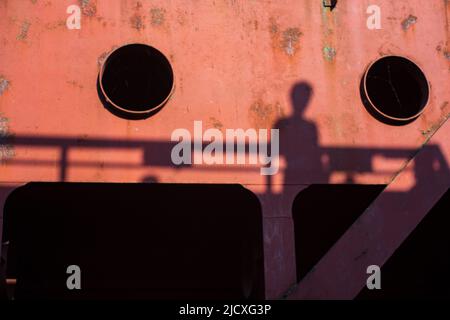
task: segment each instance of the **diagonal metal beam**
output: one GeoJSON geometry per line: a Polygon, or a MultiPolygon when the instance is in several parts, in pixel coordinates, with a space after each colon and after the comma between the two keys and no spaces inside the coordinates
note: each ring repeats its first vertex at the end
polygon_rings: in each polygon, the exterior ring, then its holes
{"type": "Polygon", "coordinates": [[[436,132],[419,151],[416,155],[394,179],[372,204],[334,245],[305,278],[294,288],[288,294],[288,299],[354,299],[365,285],[368,276],[366,270],[369,265],[377,265],[381,267],[422,220],[435,204],[450,187],[450,178],[448,164],[450,160],[450,122],[447,117],[436,132]],[[404,186],[411,184],[410,170],[414,170],[414,186],[405,192],[396,192],[404,186]],[[433,162],[431,170],[426,169],[423,163],[433,162]],[[428,147],[432,145],[437,147],[428,147]]]}

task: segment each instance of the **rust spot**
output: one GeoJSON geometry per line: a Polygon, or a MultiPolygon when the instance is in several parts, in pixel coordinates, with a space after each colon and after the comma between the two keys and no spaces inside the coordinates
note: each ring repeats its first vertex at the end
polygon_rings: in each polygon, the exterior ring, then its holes
{"type": "Polygon", "coordinates": [[[3,117],[0,113],[0,163],[2,163],[14,157],[15,156],[14,147],[9,143],[11,140],[13,136],[9,131],[9,119],[5,117],[3,117]]]}
{"type": "Polygon", "coordinates": [[[269,31],[271,35],[272,40],[274,49],[280,49],[289,56],[293,56],[299,48],[299,38],[303,35],[298,28],[294,27],[288,28],[281,32],[280,26],[279,25],[274,18],[270,18],[269,31]]]}
{"type": "Polygon", "coordinates": [[[286,53],[290,56],[294,55],[296,50],[297,50],[298,46],[299,39],[302,34],[299,30],[298,28],[288,28],[283,32],[282,45],[283,48],[286,53]]]}
{"type": "Polygon", "coordinates": [[[450,60],[450,51],[446,50],[445,50],[443,54],[446,59],[450,60]]]}
{"type": "Polygon", "coordinates": [[[336,55],[337,54],[335,49],[334,48],[329,46],[325,46],[323,49],[323,54],[325,59],[330,62],[333,61],[336,55]]]}
{"type": "Polygon", "coordinates": [[[440,126],[439,124],[433,124],[431,127],[425,130],[420,130],[422,135],[426,138],[427,138],[431,137],[434,133],[440,126]]]}
{"type": "Polygon", "coordinates": [[[220,120],[219,120],[214,117],[210,117],[209,120],[211,124],[211,126],[217,129],[221,130],[223,127],[223,125],[220,120]]]}
{"type": "Polygon", "coordinates": [[[100,70],[102,66],[110,53],[111,52],[118,48],[118,46],[113,46],[110,51],[103,52],[98,58],[97,61],[98,67],[100,70]]]}
{"type": "Polygon", "coordinates": [[[96,12],[97,12],[96,1],[97,0],[79,0],[80,5],[82,12],[82,14],[86,16],[91,17],[95,16],[96,12]]]}
{"type": "Polygon", "coordinates": [[[401,24],[404,31],[405,29],[405,32],[408,28],[416,23],[418,19],[416,16],[410,15],[404,20],[403,20],[401,24]]]}
{"type": "Polygon", "coordinates": [[[249,118],[254,128],[271,128],[279,116],[281,108],[279,104],[274,105],[270,104],[265,104],[263,101],[259,100],[250,106],[249,111],[249,118]]]}
{"type": "Polygon", "coordinates": [[[22,41],[26,39],[27,38],[29,29],[31,25],[31,23],[27,21],[24,21],[21,26],[19,34],[17,36],[17,40],[21,40],[22,41]]]}
{"type": "Polygon", "coordinates": [[[450,60],[450,51],[447,47],[443,48],[442,44],[438,44],[436,48],[436,51],[440,53],[442,52],[443,56],[447,59],[450,60]]]}
{"type": "Polygon", "coordinates": [[[0,94],[1,96],[6,89],[7,91],[7,89],[9,85],[9,81],[2,76],[0,74],[0,94]]]}
{"type": "Polygon", "coordinates": [[[145,27],[143,21],[143,17],[137,14],[134,14],[130,19],[130,21],[131,27],[139,31],[145,27]]]}
{"type": "Polygon", "coordinates": [[[105,52],[103,53],[99,56],[97,60],[98,64],[98,67],[101,68],[101,67],[105,61],[109,53],[110,52],[105,52]]]}
{"type": "Polygon", "coordinates": [[[445,100],[440,107],[441,112],[441,116],[439,120],[435,123],[431,125],[428,129],[424,130],[420,130],[421,134],[426,138],[426,143],[441,126],[450,118],[450,114],[448,110],[448,106],[449,102],[445,100]]]}
{"type": "Polygon", "coordinates": [[[177,19],[176,17],[178,24],[179,24],[183,26],[185,25],[187,20],[186,15],[186,11],[177,10],[177,19]]]}
{"type": "Polygon", "coordinates": [[[446,101],[445,102],[444,101],[440,107],[441,115],[440,119],[445,119],[445,121],[450,118],[450,112],[448,106],[449,108],[449,103],[450,102],[446,101]]]}
{"type": "Polygon", "coordinates": [[[269,29],[271,34],[273,35],[277,34],[279,30],[279,26],[273,18],[271,18],[270,21],[270,25],[269,29]]]}
{"type": "Polygon", "coordinates": [[[70,80],[72,81],[66,81],[66,83],[72,86],[76,87],[80,89],[82,89],[85,87],[76,81],[74,80],[70,80]]]}
{"type": "Polygon", "coordinates": [[[65,27],[66,25],[66,21],[64,20],[60,20],[55,22],[45,24],[45,28],[49,30],[53,30],[59,27],[65,27]]]}
{"type": "Polygon", "coordinates": [[[162,8],[152,8],[150,11],[151,20],[151,24],[154,26],[158,26],[163,24],[165,19],[165,10],[162,8]]]}

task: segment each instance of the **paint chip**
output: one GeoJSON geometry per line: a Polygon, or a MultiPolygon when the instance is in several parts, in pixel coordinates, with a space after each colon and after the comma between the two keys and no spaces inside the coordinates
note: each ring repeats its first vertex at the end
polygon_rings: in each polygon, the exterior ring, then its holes
{"type": "Polygon", "coordinates": [[[299,38],[302,34],[299,30],[298,28],[287,28],[283,33],[282,46],[287,54],[291,56],[294,55],[297,46],[299,41],[299,38]]]}
{"type": "Polygon", "coordinates": [[[446,59],[450,60],[450,51],[444,51],[444,53],[443,54],[446,59]]]}
{"type": "Polygon", "coordinates": [[[136,14],[130,18],[130,21],[131,27],[139,31],[145,27],[144,25],[143,18],[139,15],[136,14]]]}
{"type": "Polygon", "coordinates": [[[0,95],[4,94],[5,89],[6,91],[9,85],[9,81],[2,76],[0,76],[0,95]]]}
{"type": "Polygon", "coordinates": [[[17,36],[17,40],[21,40],[22,41],[26,39],[27,38],[29,29],[31,25],[31,23],[27,21],[24,21],[21,26],[19,34],[17,36]]]}
{"type": "Polygon", "coordinates": [[[153,8],[150,10],[151,20],[151,24],[155,26],[159,26],[159,25],[163,24],[163,23],[165,19],[165,10],[161,8],[153,8]]]}
{"type": "Polygon", "coordinates": [[[336,55],[337,54],[335,49],[331,47],[327,46],[323,48],[323,50],[324,58],[328,61],[333,61],[336,55]]]}
{"type": "Polygon", "coordinates": [[[80,0],[80,5],[82,10],[82,14],[86,16],[91,17],[95,16],[95,15],[97,11],[95,0],[80,0]]]}
{"type": "Polygon", "coordinates": [[[416,23],[418,19],[416,16],[410,15],[404,21],[403,19],[402,26],[403,30],[407,30],[408,28],[416,23]]]}
{"type": "Polygon", "coordinates": [[[12,158],[15,156],[14,147],[10,144],[8,142],[12,137],[12,136],[9,132],[9,119],[8,119],[0,114],[0,163],[2,163],[7,160],[12,158]]]}
{"type": "Polygon", "coordinates": [[[210,117],[209,119],[212,126],[213,127],[216,129],[221,130],[223,127],[223,125],[220,120],[219,120],[214,117],[210,117]]]}

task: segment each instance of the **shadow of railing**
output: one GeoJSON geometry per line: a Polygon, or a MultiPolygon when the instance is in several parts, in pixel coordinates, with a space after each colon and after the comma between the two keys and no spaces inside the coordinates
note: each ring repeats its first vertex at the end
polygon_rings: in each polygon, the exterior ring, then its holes
{"type": "MultiPolygon", "coordinates": [[[[303,180],[312,183],[335,183],[329,179],[332,174],[338,172],[347,177],[342,183],[355,183],[353,176],[357,174],[365,174],[384,175],[388,177],[392,177],[403,168],[398,162],[406,164],[420,150],[411,148],[370,148],[348,147],[317,147],[317,163],[312,170],[309,166],[304,166],[304,162],[292,158],[288,159],[284,154],[279,155],[286,158],[286,164],[284,171],[284,184],[304,184],[303,180]],[[388,165],[393,161],[397,161],[396,165],[388,165]],[[388,169],[379,169],[387,164],[388,169]]],[[[59,181],[66,182],[67,172],[70,167],[80,167],[96,169],[100,161],[94,160],[68,160],[68,153],[74,149],[85,149],[90,150],[97,154],[101,154],[103,150],[109,150],[113,152],[127,150],[139,150],[143,155],[140,163],[129,163],[109,161],[102,163],[102,168],[112,168],[125,169],[129,168],[164,167],[183,169],[193,167],[189,164],[174,165],[171,158],[171,152],[176,142],[152,140],[129,140],[56,137],[48,136],[40,137],[36,136],[18,136],[8,139],[7,143],[16,147],[28,147],[39,155],[39,148],[46,149],[51,148],[56,150],[59,155],[58,159],[59,181]]],[[[427,145],[422,147],[430,155],[425,162],[415,166],[415,176],[417,180],[426,179],[427,175],[436,173],[449,176],[449,168],[445,158],[437,145],[427,145]]],[[[204,165],[196,166],[197,170],[243,171],[254,170],[256,175],[258,169],[253,165],[236,166],[224,164],[218,165],[204,165]]],[[[46,160],[41,157],[27,157],[26,159],[14,158],[7,160],[11,164],[19,164],[24,166],[55,165],[55,159],[46,160]]],[[[251,151],[247,142],[245,146],[241,145],[234,149],[236,157],[239,153],[235,150],[245,150],[245,156],[247,160],[251,151]]],[[[298,153],[297,159],[308,157],[308,155],[298,153]]],[[[267,179],[267,185],[272,184],[271,179],[267,179]]],[[[208,144],[202,143],[202,150],[208,144]]],[[[192,150],[194,150],[194,143],[192,143],[192,150]]],[[[225,143],[222,150],[226,149],[225,143]]],[[[155,177],[156,182],[159,177],[155,177]]]]}

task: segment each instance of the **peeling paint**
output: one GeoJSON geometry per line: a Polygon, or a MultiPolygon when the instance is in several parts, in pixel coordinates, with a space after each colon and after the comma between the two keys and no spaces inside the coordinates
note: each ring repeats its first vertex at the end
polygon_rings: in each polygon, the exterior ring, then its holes
{"type": "Polygon", "coordinates": [[[421,134],[426,138],[426,140],[423,145],[425,145],[434,134],[450,117],[450,113],[447,113],[447,107],[449,102],[445,101],[441,107],[441,110],[444,115],[441,117],[440,121],[437,122],[430,126],[428,129],[424,130],[420,130],[421,134]]]}
{"type": "Polygon", "coordinates": [[[404,20],[403,20],[401,24],[404,31],[405,29],[405,32],[408,28],[416,23],[418,19],[416,16],[410,15],[404,20]]]}
{"type": "Polygon", "coordinates": [[[431,136],[432,136],[432,135],[439,127],[439,125],[437,124],[432,125],[430,128],[429,128],[425,130],[420,130],[420,131],[423,136],[427,138],[431,136]]]}
{"type": "Polygon", "coordinates": [[[299,30],[298,28],[287,28],[283,33],[282,46],[284,50],[287,54],[291,56],[295,54],[296,47],[298,46],[299,38],[302,34],[299,30]]]}
{"type": "Polygon", "coordinates": [[[220,130],[223,128],[223,125],[220,120],[219,120],[214,117],[210,117],[209,120],[212,126],[213,127],[220,130]]]}
{"type": "Polygon", "coordinates": [[[64,20],[59,20],[59,21],[48,23],[45,24],[45,28],[49,30],[53,30],[58,28],[61,27],[65,27],[66,25],[66,21],[64,20]]]}
{"type": "Polygon", "coordinates": [[[270,27],[269,29],[271,34],[274,35],[278,33],[279,29],[279,27],[275,20],[272,17],[270,20],[270,27]]]}
{"type": "Polygon", "coordinates": [[[18,40],[22,41],[26,39],[28,35],[29,29],[31,25],[31,23],[27,21],[24,21],[21,26],[19,34],[17,36],[17,40],[18,40]]]}
{"type": "Polygon", "coordinates": [[[158,26],[163,24],[165,19],[165,10],[162,8],[152,8],[150,11],[151,20],[151,24],[154,26],[158,26]]]}
{"type": "Polygon", "coordinates": [[[299,48],[299,40],[302,35],[302,31],[301,33],[298,27],[292,27],[288,28],[281,32],[281,28],[274,18],[270,18],[269,31],[271,35],[274,50],[275,49],[280,49],[289,56],[293,56],[299,48]]]}
{"type": "Polygon", "coordinates": [[[102,66],[107,58],[111,52],[117,49],[118,47],[119,46],[115,45],[111,47],[111,50],[103,52],[97,59],[98,68],[101,69],[102,66]]]}
{"type": "Polygon", "coordinates": [[[130,19],[130,21],[131,27],[139,31],[140,30],[144,28],[145,26],[143,21],[143,17],[137,14],[134,14],[130,19]]]}
{"type": "Polygon", "coordinates": [[[99,56],[97,60],[98,66],[98,68],[101,68],[102,66],[109,54],[109,52],[105,52],[103,53],[99,56]]]}
{"type": "Polygon", "coordinates": [[[4,94],[5,89],[6,91],[9,85],[9,81],[2,76],[0,76],[0,95],[4,94]]]}
{"type": "Polygon", "coordinates": [[[9,131],[9,119],[5,117],[3,117],[0,113],[0,163],[2,163],[14,157],[15,155],[14,149],[13,145],[12,145],[8,143],[12,136],[9,131]]]}
{"type": "Polygon", "coordinates": [[[448,47],[443,47],[442,43],[441,43],[437,45],[436,50],[438,52],[443,54],[444,58],[448,59],[449,61],[450,59],[450,49],[449,51],[448,47]]]}
{"type": "Polygon", "coordinates": [[[252,104],[249,110],[249,118],[254,128],[271,128],[280,115],[281,106],[277,103],[275,106],[271,104],[267,104],[260,100],[252,104]]]}
{"type": "Polygon", "coordinates": [[[331,47],[327,46],[326,45],[323,49],[323,53],[324,57],[327,61],[333,61],[337,53],[335,49],[331,47]]]}
{"type": "Polygon", "coordinates": [[[82,14],[86,16],[91,17],[95,16],[97,12],[96,1],[94,0],[79,0],[80,5],[82,12],[82,14]]]}

